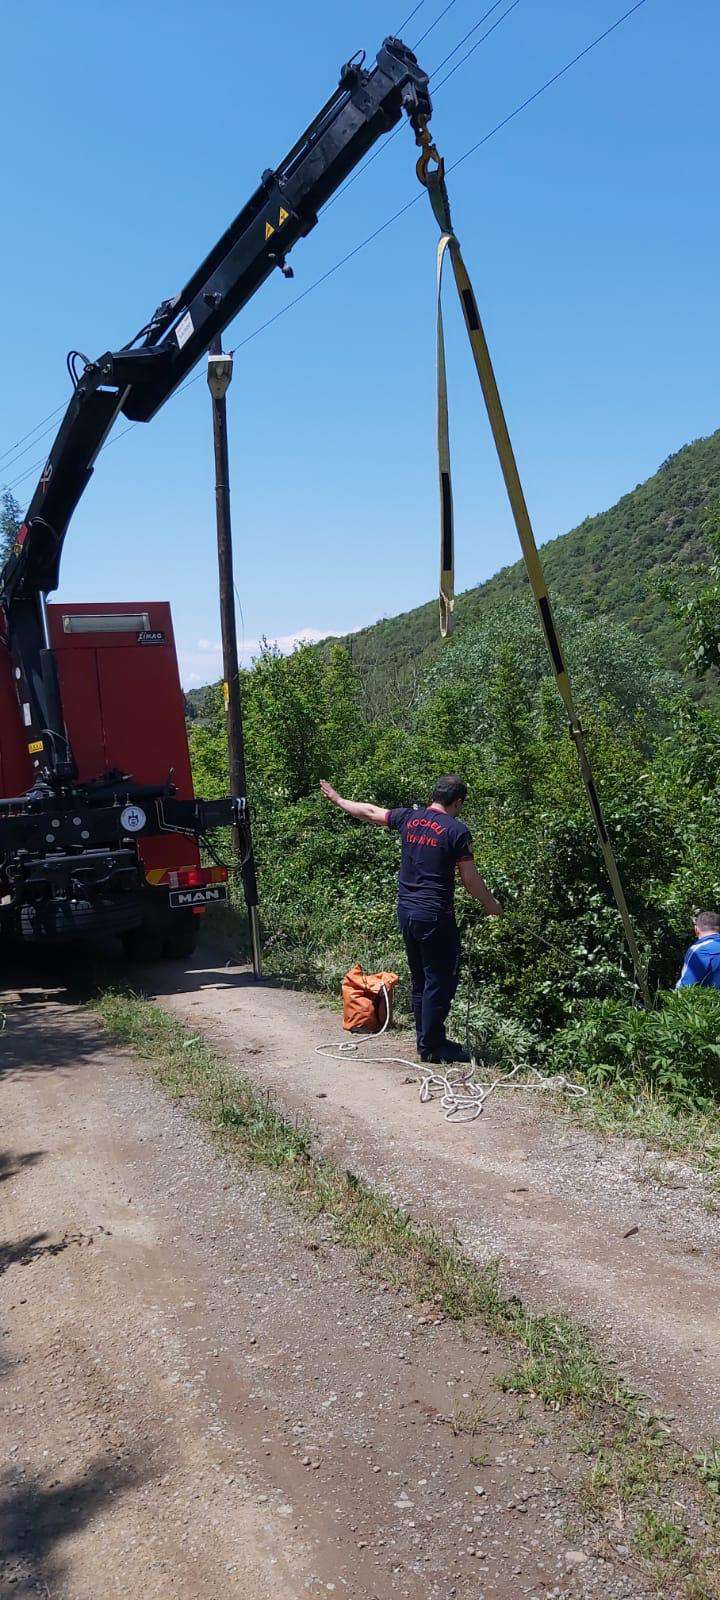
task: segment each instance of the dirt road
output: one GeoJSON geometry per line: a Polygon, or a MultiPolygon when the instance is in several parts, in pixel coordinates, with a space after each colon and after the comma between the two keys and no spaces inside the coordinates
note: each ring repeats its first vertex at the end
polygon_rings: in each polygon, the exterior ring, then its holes
{"type": "MultiPolygon", "coordinates": [[[[401,1204],[456,1231],[466,1249],[481,1260],[500,1255],[508,1282],[532,1306],[558,1307],[574,1312],[602,1332],[604,1347],[614,1347],[624,1369],[672,1415],[690,1443],[720,1434],[720,1234],[707,1183],[684,1164],[649,1158],[639,1142],[601,1139],[566,1121],[553,1105],[521,1092],[495,1097],[480,1120],[462,1127],[445,1121],[435,1105],[420,1105],[416,1082],[399,1066],[342,1063],[317,1055],[316,1046],[343,1040],[338,1015],[308,998],[273,986],[253,986],[244,972],[200,956],[179,981],[163,967],[143,973],[143,985],[180,1016],[203,1029],[229,1060],[275,1091],[284,1105],[305,1113],[320,1129],[324,1148],[365,1177],[389,1187],[401,1204]]],[[[389,1038],[376,1047],[381,1057],[397,1052],[403,1041],[389,1038]]]]}
{"type": "Polygon", "coordinates": [[[155,1089],[143,1067],[109,1044],[89,1014],[27,986],[13,998],[0,1047],[0,1099],[3,1133],[0,1178],[0,1435],[3,1443],[0,1527],[0,1593],[68,1600],[220,1599],[258,1600],[336,1593],[362,1600],[597,1596],[641,1600],[647,1593],[623,1546],[573,1549],[566,1529],[573,1514],[565,1483],[573,1465],[552,1427],[532,1428],[532,1414],[493,1381],[508,1353],[458,1333],[358,1275],[353,1258],[277,1203],[261,1184],[218,1155],[190,1115],[155,1089]],[[483,1446],[452,1429],[459,1410],[483,1406],[483,1446]]]}

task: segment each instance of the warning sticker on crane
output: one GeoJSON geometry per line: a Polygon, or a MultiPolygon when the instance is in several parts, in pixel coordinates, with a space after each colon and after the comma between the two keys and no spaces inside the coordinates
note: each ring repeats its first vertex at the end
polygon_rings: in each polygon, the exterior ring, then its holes
{"type": "Polygon", "coordinates": [[[265,240],[267,240],[275,233],[275,229],[269,221],[266,221],[265,228],[265,240]]]}
{"type": "Polygon", "coordinates": [[[182,318],[175,329],[175,334],[179,348],[182,349],[194,332],[194,327],[191,315],[188,311],[182,318]]]}
{"type": "Polygon", "coordinates": [[[281,226],[288,218],[289,213],[283,208],[281,208],[279,213],[278,226],[281,226]]]}

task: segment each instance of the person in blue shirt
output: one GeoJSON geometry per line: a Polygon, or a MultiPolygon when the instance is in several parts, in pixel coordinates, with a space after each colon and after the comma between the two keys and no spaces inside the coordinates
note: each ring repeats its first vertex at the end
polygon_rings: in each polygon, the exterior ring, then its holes
{"type": "Polygon", "coordinates": [[[720,915],[712,912],[698,912],[694,919],[695,940],[687,951],[681,975],[675,989],[698,985],[706,987],[720,988],[720,915]]]}
{"type": "Polygon", "coordinates": [[[480,902],[488,915],[501,915],[503,910],[475,866],[471,833],[459,816],[467,795],[467,785],[452,773],[437,780],[428,806],[388,809],[368,803],[345,800],[324,779],[319,787],[329,801],[356,819],[395,830],[401,837],[402,855],[398,886],[398,918],[404,941],[411,977],[412,1005],[416,1028],[418,1053],[422,1061],[449,1063],[470,1060],[465,1050],[446,1036],[445,1023],[457,988],[460,966],[460,941],[453,907],[456,874],[469,894],[480,902]]]}

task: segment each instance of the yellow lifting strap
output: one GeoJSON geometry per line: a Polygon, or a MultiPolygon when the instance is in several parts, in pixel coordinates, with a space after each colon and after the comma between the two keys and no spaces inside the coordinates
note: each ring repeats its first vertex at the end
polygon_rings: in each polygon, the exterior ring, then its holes
{"type": "Polygon", "coordinates": [[[651,1005],[646,973],[640,956],[614,852],[598,795],[562,649],[554,621],[548,590],[502,406],[491,359],[472,286],[452,224],[442,161],[427,135],[417,140],[424,147],[416,170],[428,193],[441,233],[437,258],[437,332],[438,440],[441,517],[440,623],[443,637],[450,631],[454,601],[454,538],[445,351],[441,301],[443,263],[449,253],[470,344],[533,595],[552,664],[557,687],[567,712],[570,735],[576,747],[581,776],[588,796],[607,872],[621,919],[639,991],[645,1006],[651,1005]]]}

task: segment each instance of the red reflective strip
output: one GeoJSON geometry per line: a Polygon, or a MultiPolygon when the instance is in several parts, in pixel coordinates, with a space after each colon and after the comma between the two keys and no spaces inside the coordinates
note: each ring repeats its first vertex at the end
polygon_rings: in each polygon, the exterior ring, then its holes
{"type": "Polygon", "coordinates": [[[155,887],[187,888],[192,887],[202,887],[214,882],[226,882],[228,878],[228,869],[223,866],[215,866],[210,868],[192,867],[162,869],[154,868],[146,871],[146,880],[155,887]]]}

